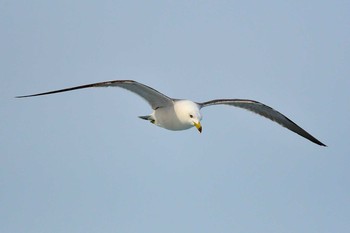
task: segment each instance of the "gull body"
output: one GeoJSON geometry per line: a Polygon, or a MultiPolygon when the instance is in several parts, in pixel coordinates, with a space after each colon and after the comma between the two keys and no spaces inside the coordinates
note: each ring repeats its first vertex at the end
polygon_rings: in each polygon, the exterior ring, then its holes
{"type": "Polygon", "coordinates": [[[140,116],[141,119],[147,120],[156,125],[163,128],[176,131],[188,129],[195,126],[199,132],[202,132],[201,120],[202,116],[200,112],[201,108],[213,105],[227,105],[242,108],[260,115],[273,121],[301,136],[321,146],[327,146],[321,142],[285,116],[271,107],[254,100],[242,99],[217,99],[199,103],[189,100],[184,100],[171,98],[148,86],[132,80],[114,80],[112,81],[108,81],[84,85],[35,94],[21,96],[17,96],[17,98],[31,97],[52,94],[80,89],[95,87],[119,87],[131,91],[146,100],[153,110],[152,114],[145,116],[140,116]]]}
{"type": "Polygon", "coordinates": [[[202,128],[201,127],[200,122],[202,118],[199,109],[199,105],[189,100],[174,100],[173,105],[155,109],[151,115],[139,118],[145,119],[150,121],[156,125],[166,129],[175,131],[184,130],[188,129],[194,126],[201,132],[202,128]]]}

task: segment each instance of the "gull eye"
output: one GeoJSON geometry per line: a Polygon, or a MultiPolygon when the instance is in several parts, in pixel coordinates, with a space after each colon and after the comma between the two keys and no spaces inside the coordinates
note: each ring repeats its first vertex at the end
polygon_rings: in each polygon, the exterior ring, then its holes
{"type": "Polygon", "coordinates": [[[193,115],[192,114],[189,115],[191,119],[192,117],[193,119],[193,115]]]}

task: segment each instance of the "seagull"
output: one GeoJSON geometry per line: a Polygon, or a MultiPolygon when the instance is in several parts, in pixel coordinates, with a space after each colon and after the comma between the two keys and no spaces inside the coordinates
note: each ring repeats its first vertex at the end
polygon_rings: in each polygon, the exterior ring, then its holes
{"type": "Polygon", "coordinates": [[[284,115],[272,108],[264,104],[254,100],[244,99],[216,99],[201,103],[183,99],[177,99],[171,98],[152,88],[144,84],[131,80],[113,80],[83,85],[62,89],[29,95],[17,96],[15,98],[22,98],[46,95],[70,91],[81,89],[97,87],[119,87],[125,89],[134,93],[145,99],[154,111],[149,115],[143,116],[139,116],[140,119],[146,120],[158,126],[166,129],[176,131],[185,130],[195,126],[201,134],[202,130],[201,122],[202,116],[200,112],[202,108],[214,105],[228,105],[244,109],[260,115],[273,121],[316,144],[323,146],[327,146],[321,142],[284,115]]]}

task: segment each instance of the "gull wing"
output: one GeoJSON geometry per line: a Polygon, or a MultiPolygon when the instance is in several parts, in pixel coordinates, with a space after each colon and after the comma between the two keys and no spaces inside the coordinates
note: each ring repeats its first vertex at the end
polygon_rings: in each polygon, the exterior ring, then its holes
{"type": "Polygon", "coordinates": [[[160,107],[168,106],[173,104],[173,99],[172,99],[156,90],[146,85],[137,82],[132,80],[115,80],[102,82],[78,86],[62,89],[42,93],[20,96],[15,97],[17,98],[31,97],[38,96],[52,94],[63,92],[71,91],[79,89],[89,88],[96,87],[118,87],[123,88],[132,92],[140,96],[144,99],[151,105],[152,109],[156,109],[160,107]]]}
{"type": "Polygon", "coordinates": [[[200,108],[209,106],[214,105],[221,105],[221,104],[233,106],[245,109],[260,115],[269,119],[283,126],[305,138],[317,144],[323,146],[327,146],[321,142],[314,137],[303,129],[288,118],[279,112],[272,108],[266,105],[259,102],[253,100],[239,99],[217,99],[202,103],[198,103],[200,108]]]}

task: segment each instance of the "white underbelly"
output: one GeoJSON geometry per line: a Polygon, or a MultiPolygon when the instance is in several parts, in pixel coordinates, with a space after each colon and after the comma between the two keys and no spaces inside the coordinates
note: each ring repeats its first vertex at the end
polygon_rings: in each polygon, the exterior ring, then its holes
{"type": "Polygon", "coordinates": [[[154,111],[153,115],[155,119],[155,123],[156,125],[169,130],[173,130],[175,131],[179,130],[183,130],[191,128],[194,125],[187,124],[183,122],[180,121],[174,111],[174,107],[170,107],[168,108],[160,108],[154,111]]]}

